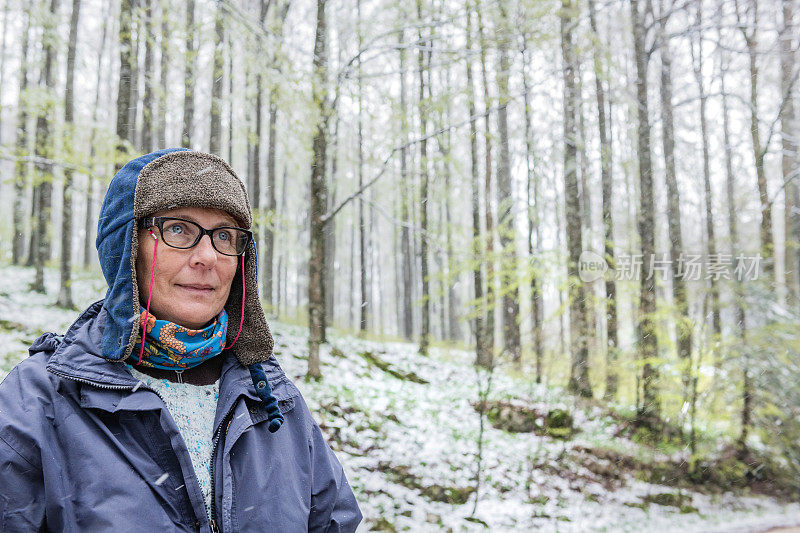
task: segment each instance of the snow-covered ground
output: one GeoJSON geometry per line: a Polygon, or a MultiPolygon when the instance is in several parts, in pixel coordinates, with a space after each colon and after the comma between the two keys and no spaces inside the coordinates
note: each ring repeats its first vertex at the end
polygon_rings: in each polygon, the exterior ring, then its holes
{"type": "MultiPolygon", "coordinates": [[[[495,371],[489,399],[521,402],[544,412],[555,406],[570,409],[580,430],[572,440],[564,441],[528,433],[510,433],[484,425],[481,486],[476,507],[474,488],[480,421],[474,406],[478,400],[478,379],[470,363],[473,355],[453,350],[434,349],[429,357],[419,356],[413,344],[370,342],[332,332],[321,352],[323,381],[305,383],[306,339],[304,328],[272,322],[277,359],[299,387],[348,473],[366,519],[361,530],[404,531],[724,531],[747,532],[800,524],[800,503],[780,503],[767,497],[728,493],[712,495],[682,490],[683,502],[697,510],[681,514],[680,508],[643,502],[648,495],[679,492],[675,488],[642,482],[623,471],[614,483],[587,467],[586,455],[578,450],[606,444],[618,450],[636,445],[613,437],[614,422],[595,409],[577,407],[560,390],[538,386],[495,371]]],[[[34,273],[28,268],[0,267],[0,378],[27,353],[28,344],[44,331],[64,332],[78,312],[53,307],[57,290],[57,271],[47,271],[48,295],[38,295],[27,290],[34,273]]],[[[105,284],[97,274],[79,276],[73,285],[77,305],[82,308],[104,296],[105,284]]]]}

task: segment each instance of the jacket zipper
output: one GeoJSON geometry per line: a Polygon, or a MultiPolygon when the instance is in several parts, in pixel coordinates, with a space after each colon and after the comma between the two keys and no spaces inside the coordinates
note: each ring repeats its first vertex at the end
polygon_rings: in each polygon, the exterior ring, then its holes
{"type": "Polygon", "coordinates": [[[219,533],[219,529],[215,520],[215,494],[214,471],[214,461],[217,447],[223,432],[227,432],[227,427],[225,427],[225,423],[235,406],[235,402],[220,422],[219,431],[216,438],[213,441],[210,466],[211,488],[210,524],[211,530],[212,533],[219,533]]]}
{"type": "MultiPolygon", "coordinates": [[[[140,385],[141,381],[137,382],[136,386],[118,385],[109,385],[68,375],[48,368],[47,370],[55,375],[75,381],[88,384],[102,389],[121,390],[132,390],[142,388],[150,391],[157,395],[166,406],[166,403],[159,393],[153,389],[144,385],[140,385]]],[[[210,466],[211,488],[211,511],[207,513],[210,529],[212,533],[220,533],[214,518],[214,489],[213,466],[214,455],[219,438],[213,444],[210,466]]],[[[220,430],[226,419],[233,409],[233,406],[224,417],[220,425],[220,430]]],[[[198,488],[200,488],[200,493],[203,493],[198,480],[198,488]]]]}

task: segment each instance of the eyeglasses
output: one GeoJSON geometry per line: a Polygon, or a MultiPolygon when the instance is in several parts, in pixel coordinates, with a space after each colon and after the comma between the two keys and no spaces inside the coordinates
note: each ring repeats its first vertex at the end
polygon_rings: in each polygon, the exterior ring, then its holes
{"type": "Polygon", "coordinates": [[[243,254],[253,235],[251,231],[236,227],[219,227],[209,230],[194,222],[178,218],[168,217],[148,217],[140,221],[139,225],[140,229],[158,228],[163,242],[168,246],[179,249],[189,249],[198,244],[204,235],[209,235],[213,248],[221,254],[231,256],[239,256],[243,254]]]}

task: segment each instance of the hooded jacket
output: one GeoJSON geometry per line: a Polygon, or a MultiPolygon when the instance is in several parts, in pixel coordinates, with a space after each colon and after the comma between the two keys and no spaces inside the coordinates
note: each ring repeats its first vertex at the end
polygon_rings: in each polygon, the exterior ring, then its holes
{"type": "MultiPolygon", "coordinates": [[[[130,327],[120,337],[123,313],[113,312],[132,304],[124,299],[132,293],[130,241],[120,239],[119,247],[97,246],[104,271],[120,273],[110,277],[107,297],[86,309],[62,337],[48,332],[32,344],[29,357],[13,368],[0,385],[0,532],[55,531],[214,531],[339,532],[354,531],[362,516],[342,468],[331,450],[298,391],[271,354],[255,365],[268,382],[285,420],[279,431],[269,431],[269,407],[254,386],[253,369],[243,364],[231,349],[217,356],[223,358],[213,433],[211,465],[212,491],[211,518],[207,513],[189,453],[176,425],[160,396],[133,377],[117,354],[127,343],[130,327]],[[119,342],[110,342],[112,330],[119,342]]],[[[114,227],[127,234],[133,214],[124,208],[109,209],[101,219],[98,236],[114,227]]]]}

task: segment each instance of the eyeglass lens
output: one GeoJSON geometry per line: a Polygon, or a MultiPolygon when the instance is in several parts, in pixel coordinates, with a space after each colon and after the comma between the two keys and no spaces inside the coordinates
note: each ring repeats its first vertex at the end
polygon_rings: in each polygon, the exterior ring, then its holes
{"type": "MultiPolygon", "coordinates": [[[[191,222],[180,220],[164,220],[162,228],[162,237],[167,245],[178,248],[190,248],[197,244],[200,238],[200,226],[191,222]]],[[[239,255],[247,245],[248,236],[245,232],[232,228],[217,228],[212,230],[212,243],[215,249],[221,253],[228,255],[239,255]]]]}

